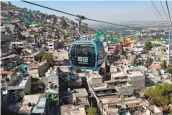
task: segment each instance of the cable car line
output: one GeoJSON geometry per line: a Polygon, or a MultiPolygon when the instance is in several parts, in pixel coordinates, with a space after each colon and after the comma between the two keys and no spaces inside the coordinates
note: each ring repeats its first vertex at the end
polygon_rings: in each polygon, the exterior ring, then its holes
{"type": "Polygon", "coordinates": [[[78,16],[67,12],[66,12],[55,9],[45,6],[31,2],[25,0],[21,0],[21,1],[34,5],[45,8],[51,10],[55,11],[66,14],[72,16],[76,17],[78,16]]]}
{"type": "Polygon", "coordinates": [[[161,14],[153,2],[152,0],[151,2],[155,9],[157,13],[158,13],[162,20],[164,20],[161,14]]]}
{"type": "Polygon", "coordinates": [[[168,20],[168,17],[166,13],[161,0],[160,1],[160,3],[163,11],[167,20],[168,20]]]}
{"type": "MultiPolygon", "coordinates": [[[[86,70],[94,70],[92,71],[98,70],[99,67],[105,62],[106,62],[106,53],[102,41],[98,40],[77,40],[72,43],[70,48],[69,51],[69,59],[71,64],[73,68],[77,69],[86,70]],[[90,47],[91,46],[93,47],[90,47]]],[[[34,3],[23,0],[22,1],[24,2],[41,7],[51,10],[66,14],[72,16],[79,18],[80,21],[83,20],[88,20],[97,22],[111,24],[111,25],[124,26],[122,27],[132,28],[138,31],[136,28],[125,25],[117,24],[109,22],[97,20],[85,17],[85,16],[80,15],[76,15],[66,12],[58,10],[34,3]]],[[[78,29],[80,26],[78,23],[79,26],[78,29]]],[[[82,22],[78,22],[80,23],[82,22]]]]}
{"type": "Polygon", "coordinates": [[[130,26],[119,24],[117,24],[109,22],[97,20],[85,17],[86,16],[72,14],[64,11],[62,11],[52,8],[38,4],[24,0],[21,0],[21,1],[34,5],[45,8],[51,10],[66,14],[72,16],[79,18],[83,20],[88,20],[97,22],[111,24],[112,25],[121,26],[129,28],[136,29],[130,26]]]}
{"type": "MultiPolygon", "coordinates": [[[[72,16],[79,18],[80,22],[82,20],[88,20],[97,22],[102,23],[104,23],[112,25],[124,27],[131,28],[131,29],[139,32],[141,31],[136,30],[138,29],[127,25],[118,24],[109,22],[103,21],[98,20],[85,17],[86,16],[72,14],[64,11],[62,11],[55,9],[45,6],[41,5],[31,2],[24,0],[20,0],[29,4],[30,4],[45,8],[51,10],[66,14],[72,16]]],[[[80,25],[78,24],[79,25],[78,30],[79,32],[80,28],[79,29],[80,25]]],[[[80,33],[78,32],[79,37],[80,35],[80,33]]],[[[146,39],[144,36],[142,37],[146,39]]]]}

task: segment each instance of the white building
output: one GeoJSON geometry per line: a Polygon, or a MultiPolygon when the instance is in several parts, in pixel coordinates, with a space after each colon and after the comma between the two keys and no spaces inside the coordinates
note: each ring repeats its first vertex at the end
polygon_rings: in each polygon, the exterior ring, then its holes
{"type": "Polygon", "coordinates": [[[75,102],[81,105],[89,105],[88,96],[88,94],[85,88],[82,88],[78,89],[73,89],[76,91],[72,94],[73,100],[73,102],[75,102]]]}
{"type": "Polygon", "coordinates": [[[14,46],[22,48],[26,48],[27,46],[27,42],[26,41],[22,41],[20,42],[11,42],[10,48],[12,48],[12,46],[14,46]]]}
{"type": "Polygon", "coordinates": [[[149,106],[146,108],[146,111],[144,115],[163,115],[163,113],[157,106],[153,105],[149,106]]]}
{"type": "Polygon", "coordinates": [[[49,40],[48,42],[47,40],[46,46],[48,49],[53,50],[57,49],[58,41],[54,40],[49,40]]]}
{"type": "Polygon", "coordinates": [[[93,73],[90,77],[91,84],[94,84],[92,85],[97,84],[102,84],[103,82],[103,78],[100,74],[96,73],[93,73]]]}
{"type": "Polygon", "coordinates": [[[140,71],[136,70],[130,70],[128,69],[124,72],[127,74],[128,78],[128,83],[132,85],[133,87],[133,89],[140,89],[144,87],[145,87],[145,77],[140,71]]]}
{"type": "Polygon", "coordinates": [[[8,82],[8,88],[7,89],[9,90],[22,91],[26,94],[30,93],[31,87],[31,77],[30,76],[24,77],[20,75],[19,74],[18,80],[17,78],[15,82],[14,80],[10,82],[8,82]],[[17,82],[20,81],[19,83],[17,82]]]}

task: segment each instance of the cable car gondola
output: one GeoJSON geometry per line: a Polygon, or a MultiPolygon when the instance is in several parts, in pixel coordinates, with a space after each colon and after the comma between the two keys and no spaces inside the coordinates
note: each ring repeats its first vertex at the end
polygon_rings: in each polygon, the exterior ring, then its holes
{"type": "Polygon", "coordinates": [[[76,40],[78,41],[74,41],[71,46],[69,50],[69,57],[71,65],[74,69],[89,70],[91,70],[96,71],[100,65],[104,62],[105,56],[105,52],[104,47],[102,42],[98,40],[76,40]]]}

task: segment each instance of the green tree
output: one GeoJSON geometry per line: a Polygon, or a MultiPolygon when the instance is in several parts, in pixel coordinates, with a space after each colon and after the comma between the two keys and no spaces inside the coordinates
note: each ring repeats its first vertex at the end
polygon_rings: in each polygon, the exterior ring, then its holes
{"type": "Polygon", "coordinates": [[[167,68],[167,64],[166,60],[161,60],[160,64],[162,69],[166,70],[165,69],[167,68]]]}
{"type": "Polygon", "coordinates": [[[144,61],[142,57],[140,56],[142,55],[136,55],[136,56],[133,61],[133,64],[131,65],[143,65],[144,63],[144,61]]]}
{"type": "Polygon", "coordinates": [[[53,67],[55,64],[55,62],[52,55],[50,55],[47,60],[47,62],[48,62],[50,67],[53,67]]]}
{"type": "Polygon", "coordinates": [[[55,63],[53,58],[53,54],[48,52],[46,52],[43,56],[41,60],[41,62],[44,62],[46,59],[48,63],[49,63],[50,67],[53,67],[55,63]]]}
{"type": "Polygon", "coordinates": [[[172,62],[171,65],[170,63],[166,69],[166,73],[167,71],[170,75],[171,76],[172,76],[172,62]]]}
{"type": "Polygon", "coordinates": [[[151,50],[152,48],[152,43],[149,41],[147,41],[144,46],[144,49],[147,50],[151,50]]]}
{"type": "Polygon", "coordinates": [[[26,95],[25,94],[22,90],[20,93],[20,97],[22,98],[26,95]]]}
{"type": "Polygon", "coordinates": [[[47,52],[43,54],[45,55],[42,56],[41,62],[43,62],[48,59],[49,56],[52,56],[52,53],[47,52]]]}
{"type": "Polygon", "coordinates": [[[89,107],[87,110],[87,115],[96,115],[96,108],[92,107],[89,107]]]}
{"type": "Polygon", "coordinates": [[[145,62],[145,66],[148,68],[153,62],[153,59],[149,57],[148,57],[145,62]]]}
{"type": "Polygon", "coordinates": [[[172,103],[171,97],[172,95],[172,84],[164,83],[163,84],[159,84],[155,85],[155,87],[148,88],[145,92],[146,97],[147,96],[150,103],[150,104],[154,104],[162,106],[164,106],[166,110],[168,110],[168,106],[171,102],[172,103]]]}

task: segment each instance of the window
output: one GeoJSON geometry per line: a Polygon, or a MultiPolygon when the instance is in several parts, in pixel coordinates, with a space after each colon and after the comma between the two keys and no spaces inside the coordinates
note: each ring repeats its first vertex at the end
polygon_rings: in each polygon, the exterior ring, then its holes
{"type": "Polygon", "coordinates": [[[72,47],[71,52],[71,58],[72,62],[75,66],[88,67],[94,67],[95,63],[95,57],[96,59],[95,55],[96,57],[95,53],[95,49],[93,44],[80,44],[82,45],[78,44],[74,44],[72,47]]]}

